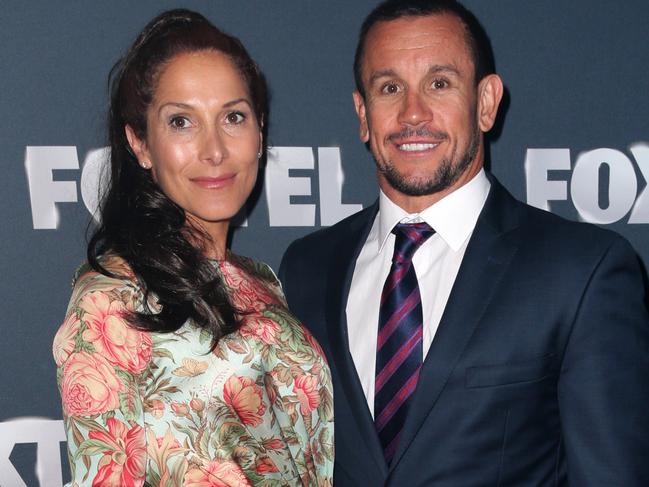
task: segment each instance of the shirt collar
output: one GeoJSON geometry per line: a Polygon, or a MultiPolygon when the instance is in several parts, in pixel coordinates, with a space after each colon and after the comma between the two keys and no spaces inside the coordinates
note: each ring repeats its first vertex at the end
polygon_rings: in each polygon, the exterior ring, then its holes
{"type": "Polygon", "coordinates": [[[449,247],[454,251],[458,251],[471,234],[488,195],[490,188],[490,183],[483,168],[479,173],[468,182],[421,212],[414,214],[409,214],[389,199],[384,193],[380,190],[379,202],[377,252],[381,252],[396,223],[414,223],[424,221],[429,224],[449,247]]]}

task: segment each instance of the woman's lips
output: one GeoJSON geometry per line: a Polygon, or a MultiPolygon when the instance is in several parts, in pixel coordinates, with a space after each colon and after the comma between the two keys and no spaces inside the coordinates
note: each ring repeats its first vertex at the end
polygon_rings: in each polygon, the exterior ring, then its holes
{"type": "Polygon", "coordinates": [[[237,174],[233,173],[217,177],[197,177],[189,179],[194,183],[203,188],[208,189],[219,189],[231,184],[237,174]]]}

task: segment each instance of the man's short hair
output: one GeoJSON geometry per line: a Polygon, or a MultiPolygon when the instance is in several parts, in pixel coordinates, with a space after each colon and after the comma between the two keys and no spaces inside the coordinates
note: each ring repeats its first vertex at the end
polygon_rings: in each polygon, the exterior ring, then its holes
{"type": "Polygon", "coordinates": [[[467,43],[473,60],[476,85],[486,75],[495,73],[495,65],[490,41],[484,29],[474,14],[456,0],[386,0],[378,5],[367,17],[363,23],[360,32],[354,60],[354,75],[357,89],[361,95],[365,97],[361,71],[364,54],[366,38],[372,27],[379,22],[390,21],[406,17],[417,17],[447,14],[457,17],[464,24],[467,43]]]}

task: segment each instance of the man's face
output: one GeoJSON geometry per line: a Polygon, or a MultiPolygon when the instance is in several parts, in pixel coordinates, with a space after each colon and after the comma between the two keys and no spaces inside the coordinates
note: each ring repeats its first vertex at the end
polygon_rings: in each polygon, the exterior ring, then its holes
{"type": "Polygon", "coordinates": [[[380,188],[392,201],[408,211],[419,211],[466,183],[479,171],[483,163],[482,132],[489,130],[493,124],[502,91],[501,79],[493,75],[484,78],[478,85],[475,81],[474,67],[463,24],[453,15],[433,15],[421,17],[408,17],[376,24],[367,35],[361,69],[365,98],[355,91],[354,100],[359,118],[361,139],[369,144],[377,165],[380,188]]]}

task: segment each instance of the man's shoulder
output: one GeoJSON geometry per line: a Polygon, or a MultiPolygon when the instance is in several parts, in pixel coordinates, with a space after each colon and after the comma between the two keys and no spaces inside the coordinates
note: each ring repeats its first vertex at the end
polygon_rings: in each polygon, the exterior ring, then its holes
{"type": "Polygon", "coordinates": [[[622,236],[614,231],[587,222],[571,220],[548,211],[531,206],[515,199],[518,212],[521,216],[520,221],[521,239],[531,246],[537,249],[545,248],[557,257],[561,255],[574,258],[579,255],[598,259],[614,245],[619,245],[633,251],[627,240],[622,236]]]}
{"type": "Polygon", "coordinates": [[[549,238],[573,238],[579,240],[588,239],[586,240],[595,239],[599,241],[605,241],[609,242],[617,239],[622,238],[618,233],[591,223],[580,221],[574,221],[554,213],[531,206],[525,203],[521,203],[528,216],[526,223],[529,228],[536,229],[536,233],[542,233],[549,238]]]}

